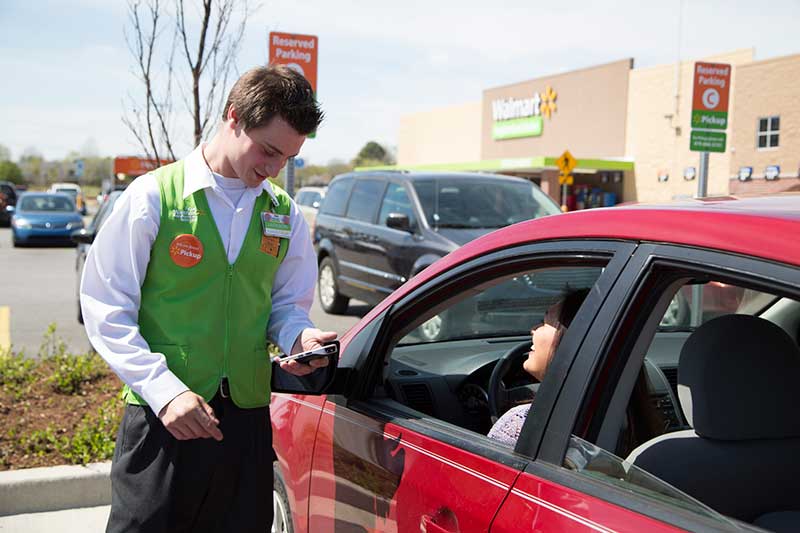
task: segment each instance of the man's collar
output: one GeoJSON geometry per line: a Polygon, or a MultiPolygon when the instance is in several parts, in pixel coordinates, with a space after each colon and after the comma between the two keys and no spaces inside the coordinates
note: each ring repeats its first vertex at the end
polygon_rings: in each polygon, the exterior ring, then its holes
{"type": "MultiPolygon", "coordinates": [[[[184,162],[184,198],[189,196],[200,190],[207,188],[213,188],[216,184],[213,174],[206,162],[205,158],[202,151],[206,143],[202,143],[191,152],[186,158],[184,162]]],[[[262,183],[260,188],[269,195],[274,206],[280,205],[268,179],[265,179],[262,183]]],[[[260,190],[256,196],[261,194],[260,190]]]]}

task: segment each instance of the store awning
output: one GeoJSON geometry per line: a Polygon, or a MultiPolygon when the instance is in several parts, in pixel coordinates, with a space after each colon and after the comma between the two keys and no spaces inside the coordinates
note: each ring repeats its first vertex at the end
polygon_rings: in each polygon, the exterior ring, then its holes
{"type": "MultiPolygon", "coordinates": [[[[538,156],[527,158],[510,158],[458,163],[445,163],[414,165],[392,165],[361,167],[356,167],[355,170],[415,170],[493,172],[500,173],[507,171],[526,173],[539,172],[543,170],[557,170],[556,160],[560,156],[538,156]]],[[[634,169],[634,162],[629,160],[612,158],[604,159],[582,159],[578,158],[576,167],[572,173],[593,173],[599,171],[622,171],[634,169]]]]}

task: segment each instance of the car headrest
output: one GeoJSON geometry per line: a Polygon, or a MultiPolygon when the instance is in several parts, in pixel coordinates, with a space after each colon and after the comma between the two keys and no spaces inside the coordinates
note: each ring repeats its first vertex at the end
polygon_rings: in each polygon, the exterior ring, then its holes
{"type": "Polygon", "coordinates": [[[747,315],[727,315],[710,320],[703,324],[689,336],[681,351],[678,372],[678,388],[679,400],[689,423],[700,437],[724,440],[772,439],[800,437],[800,418],[797,411],[800,400],[800,349],[787,333],[776,325],[764,319],[747,315]]]}

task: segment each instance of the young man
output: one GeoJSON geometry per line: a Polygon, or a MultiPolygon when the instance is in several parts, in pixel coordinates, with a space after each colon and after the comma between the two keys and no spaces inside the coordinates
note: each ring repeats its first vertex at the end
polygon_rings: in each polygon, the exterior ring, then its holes
{"type": "MultiPolygon", "coordinates": [[[[315,329],[308,316],[318,272],[306,222],[288,195],[268,182],[301,147],[307,135],[315,130],[323,118],[308,82],[299,74],[283,66],[257,67],[244,74],[232,87],[217,134],[182,160],[136,179],[123,194],[89,251],[81,285],[81,304],[87,332],[92,345],[124,382],[125,413],[119,430],[112,466],[112,505],[107,530],[154,532],[203,531],[266,531],[272,523],[272,458],[269,410],[271,365],[265,346],[269,338],[287,354],[315,348],[335,338],[336,334],[315,329]]],[[[282,369],[300,376],[328,363],[322,358],[309,364],[281,363],[282,369]]]]}

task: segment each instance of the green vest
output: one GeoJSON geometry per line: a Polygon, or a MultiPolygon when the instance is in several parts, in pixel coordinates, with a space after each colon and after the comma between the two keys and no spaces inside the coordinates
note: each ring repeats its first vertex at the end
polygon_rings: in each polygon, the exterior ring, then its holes
{"type": "MultiPolygon", "coordinates": [[[[266,329],[270,317],[273,279],[288,249],[288,239],[281,238],[277,258],[262,250],[262,210],[283,215],[290,214],[290,199],[285,192],[273,186],[279,204],[275,206],[267,192],[262,192],[256,199],[248,229],[240,252],[234,264],[229,264],[226,252],[202,189],[183,199],[184,169],[182,160],[154,171],[160,189],[161,205],[160,227],[152,247],[150,260],[142,288],[138,321],[141,333],[153,352],[163,353],[170,370],[194,392],[208,401],[217,393],[222,377],[229,379],[231,396],[236,405],[245,409],[269,405],[271,366],[266,345],[266,329]],[[202,258],[195,266],[180,267],[170,256],[170,246],[177,235],[192,234],[202,242],[202,258]]],[[[128,403],[146,405],[143,399],[126,386],[123,395],[128,403]]]]}

